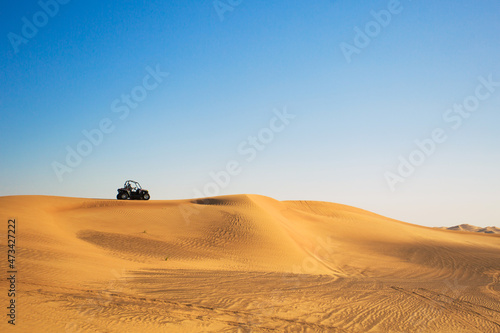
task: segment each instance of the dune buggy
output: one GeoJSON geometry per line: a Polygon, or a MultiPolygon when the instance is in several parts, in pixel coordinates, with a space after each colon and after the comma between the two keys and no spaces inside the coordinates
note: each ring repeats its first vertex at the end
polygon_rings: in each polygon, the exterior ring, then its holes
{"type": "Polygon", "coordinates": [[[125,200],[129,199],[134,200],[149,200],[150,196],[148,190],[143,189],[138,182],[131,180],[127,180],[122,188],[118,188],[117,200],[125,200]]]}

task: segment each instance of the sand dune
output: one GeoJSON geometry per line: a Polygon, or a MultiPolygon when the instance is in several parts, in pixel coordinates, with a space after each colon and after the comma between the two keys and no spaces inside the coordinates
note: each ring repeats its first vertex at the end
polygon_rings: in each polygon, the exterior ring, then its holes
{"type": "MultiPolygon", "coordinates": [[[[271,332],[500,332],[500,234],[460,232],[412,225],[349,206],[323,202],[299,201],[279,201],[258,195],[236,195],[193,200],[163,201],[123,201],[37,196],[0,197],[0,217],[4,223],[2,245],[6,245],[7,219],[16,218],[17,307],[15,328],[2,319],[0,330],[7,328],[14,332],[271,332]]],[[[7,261],[3,259],[0,269],[8,271],[7,261]]]]}
{"type": "Polygon", "coordinates": [[[442,227],[442,229],[453,230],[457,231],[474,232],[496,234],[500,234],[500,228],[497,228],[492,226],[484,227],[480,227],[472,225],[466,224],[462,224],[460,225],[449,227],[442,227]]]}

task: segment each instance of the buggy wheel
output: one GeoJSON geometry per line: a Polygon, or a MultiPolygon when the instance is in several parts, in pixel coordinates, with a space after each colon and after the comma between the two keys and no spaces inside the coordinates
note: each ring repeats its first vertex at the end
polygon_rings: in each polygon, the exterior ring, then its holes
{"type": "Polygon", "coordinates": [[[150,197],[149,193],[145,192],[144,194],[143,192],[142,199],[145,200],[149,200],[150,198],[150,197]]]}
{"type": "Polygon", "coordinates": [[[128,198],[128,194],[125,192],[121,192],[117,195],[117,199],[120,200],[127,200],[128,198]]]}

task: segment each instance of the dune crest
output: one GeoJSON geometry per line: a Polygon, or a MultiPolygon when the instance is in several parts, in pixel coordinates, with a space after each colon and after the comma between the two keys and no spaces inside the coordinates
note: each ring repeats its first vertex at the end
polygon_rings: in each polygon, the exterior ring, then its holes
{"type": "Polygon", "coordinates": [[[258,195],[232,195],[188,200],[162,201],[126,201],[39,196],[0,197],[0,215],[3,220],[15,218],[19,226],[17,254],[23,278],[19,287],[24,306],[19,312],[18,322],[26,329],[43,327],[45,331],[140,330],[160,331],[283,330],[330,331],[413,331],[416,326],[422,331],[500,331],[500,234],[458,232],[409,224],[346,205],[308,201],[281,201],[258,195]],[[131,311],[139,311],[142,316],[131,316],[131,311]]]}
{"type": "Polygon", "coordinates": [[[480,227],[468,224],[462,224],[460,225],[449,227],[441,227],[441,229],[444,229],[457,231],[474,232],[483,233],[496,234],[500,234],[500,228],[494,227],[496,226],[480,227]]]}

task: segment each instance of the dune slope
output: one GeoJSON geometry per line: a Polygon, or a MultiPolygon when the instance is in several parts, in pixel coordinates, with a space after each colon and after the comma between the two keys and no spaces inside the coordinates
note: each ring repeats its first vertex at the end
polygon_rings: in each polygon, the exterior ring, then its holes
{"type": "MultiPolygon", "coordinates": [[[[258,195],[235,195],[192,200],[164,201],[124,201],[36,196],[0,197],[0,217],[4,224],[2,248],[7,249],[7,219],[16,219],[17,312],[15,328],[2,321],[0,327],[22,332],[146,331],[157,332],[251,332],[283,331],[298,332],[500,332],[500,234],[469,233],[423,227],[398,221],[356,208],[334,203],[302,201],[279,201],[258,195]]],[[[0,268],[6,273],[8,262],[3,260],[0,268]]]]}

